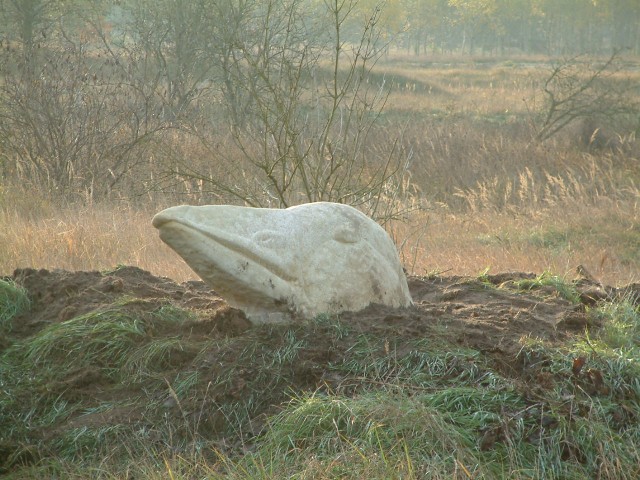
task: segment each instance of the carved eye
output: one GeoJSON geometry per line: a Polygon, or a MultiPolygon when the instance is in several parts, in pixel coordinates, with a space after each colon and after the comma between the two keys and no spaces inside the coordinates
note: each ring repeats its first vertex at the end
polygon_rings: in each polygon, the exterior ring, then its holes
{"type": "Polygon", "coordinates": [[[347,227],[343,227],[338,229],[334,233],[333,238],[337,241],[341,243],[356,243],[358,240],[358,236],[356,230],[352,228],[347,227]]]}

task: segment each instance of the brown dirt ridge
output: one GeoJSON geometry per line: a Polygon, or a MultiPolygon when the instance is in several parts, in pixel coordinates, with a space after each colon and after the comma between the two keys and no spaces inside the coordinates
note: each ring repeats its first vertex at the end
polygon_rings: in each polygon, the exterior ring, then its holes
{"type": "MultiPolygon", "coordinates": [[[[8,442],[0,445],[0,474],[16,465],[38,461],[48,454],[40,446],[74,429],[140,425],[149,425],[149,442],[155,441],[153,424],[176,421],[175,437],[199,435],[223,449],[240,448],[236,432],[229,432],[228,407],[251,398],[243,444],[246,449],[247,436],[259,434],[267,416],[271,415],[294,394],[324,390],[354,394],[365,380],[335,370],[332,366],[344,359],[361,333],[381,339],[379,357],[400,355],[410,342],[422,338],[441,339],[443,343],[465,347],[484,353],[492,368],[525,384],[533,375],[519,358],[522,337],[533,337],[554,343],[583,332],[588,327],[597,328],[586,307],[600,300],[625,295],[640,298],[640,283],[621,289],[606,287],[584,274],[571,283],[580,297],[578,302],[565,299],[549,286],[524,291],[517,282],[537,278],[533,273],[505,273],[472,277],[449,276],[409,277],[409,286],[415,305],[401,310],[374,304],[360,312],[341,314],[337,320],[303,322],[299,324],[251,326],[241,311],[232,308],[203,282],[191,281],[179,284],[135,267],[123,266],[109,272],[19,269],[9,278],[25,288],[31,300],[31,310],[12,319],[10,330],[0,342],[0,353],[56,324],[116,306],[131,318],[143,318],[140,332],[127,341],[146,345],[163,340],[168,346],[147,370],[148,375],[123,383],[108,372],[119,367],[104,359],[88,364],[70,362],[69,353],[51,351],[45,361],[69,362],[60,377],[49,380],[40,394],[82,406],[60,420],[31,429],[28,439],[38,447],[8,442]],[[282,348],[291,336],[301,339],[294,359],[274,375],[256,371],[252,360],[282,348]],[[190,314],[175,322],[153,322],[153,313],[171,307],[190,314]],[[187,396],[176,385],[191,374],[198,377],[189,387],[187,396]],[[350,334],[334,334],[338,324],[349,330],[350,334]],[[110,401],[115,408],[96,408],[110,401]],[[148,409],[150,403],[158,408],[148,409]]],[[[36,362],[34,368],[48,367],[36,362]]]]}

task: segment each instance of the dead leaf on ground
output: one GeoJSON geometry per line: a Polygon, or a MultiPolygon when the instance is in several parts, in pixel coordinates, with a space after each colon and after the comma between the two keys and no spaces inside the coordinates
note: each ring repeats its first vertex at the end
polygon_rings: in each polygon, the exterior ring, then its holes
{"type": "Polygon", "coordinates": [[[572,369],[573,375],[578,376],[580,375],[582,369],[586,362],[586,358],[581,356],[574,359],[573,362],[572,369]]]}

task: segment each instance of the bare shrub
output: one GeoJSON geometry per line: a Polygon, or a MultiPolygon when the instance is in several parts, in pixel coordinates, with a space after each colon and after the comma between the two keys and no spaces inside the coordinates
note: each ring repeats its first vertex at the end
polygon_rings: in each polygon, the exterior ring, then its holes
{"type": "Polygon", "coordinates": [[[361,34],[355,37],[345,27],[356,2],[328,1],[310,14],[306,2],[272,0],[253,5],[242,12],[244,29],[234,32],[232,53],[224,60],[224,80],[220,86],[227,122],[203,119],[204,123],[190,122],[187,127],[190,134],[197,136],[208,153],[209,165],[176,159],[168,166],[166,178],[172,181],[181,178],[198,182],[213,195],[254,206],[285,207],[304,202],[333,201],[358,205],[374,218],[387,218],[400,208],[398,196],[406,179],[407,154],[395,148],[397,141],[391,137],[384,140],[391,147],[385,151],[371,149],[375,128],[387,98],[386,83],[368,82],[370,72],[382,54],[383,46],[378,30],[379,10],[375,10],[362,26],[361,34]],[[225,170],[225,175],[217,175],[221,164],[225,170]]]}
{"type": "Polygon", "coordinates": [[[0,90],[0,145],[2,149],[2,168],[4,174],[28,185],[56,194],[66,195],[79,194],[91,199],[105,197],[138,165],[143,162],[156,133],[166,127],[152,112],[154,93],[139,88],[124,75],[115,60],[90,52],[84,44],[65,34],[61,43],[54,48],[42,49],[37,56],[27,62],[19,60],[9,52],[0,58],[4,75],[0,90]]]}
{"type": "Polygon", "coordinates": [[[632,131],[638,128],[640,106],[637,101],[637,85],[629,79],[620,77],[619,73],[622,68],[620,52],[616,49],[604,63],[588,62],[578,57],[571,58],[553,66],[543,88],[546,99],[545,110],[536,135],[537,140],[546,141],[579,119],[584,123],[581,138],[585,146],[610,146],[615,143],[612,135],[604,135],[599,126],[616,120],[619,124],[621,119],[626,120],[627,128],[632,131]]]}

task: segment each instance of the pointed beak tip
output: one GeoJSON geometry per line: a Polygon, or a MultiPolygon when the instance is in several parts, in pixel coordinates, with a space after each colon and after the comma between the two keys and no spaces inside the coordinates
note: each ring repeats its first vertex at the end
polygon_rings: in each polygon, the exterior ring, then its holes
{"type": "Polygon", "coordinates": [[[164,224],[168,221],[168,219],[160,213],[154,216],[152,220],[152,224],[155,228],[159,229],[164,224]]]}

